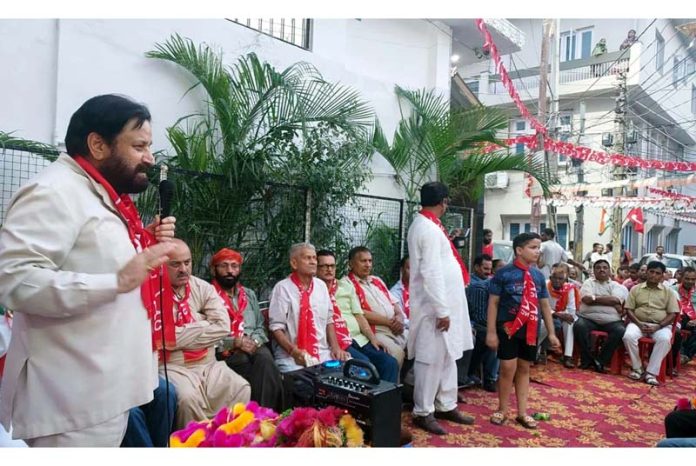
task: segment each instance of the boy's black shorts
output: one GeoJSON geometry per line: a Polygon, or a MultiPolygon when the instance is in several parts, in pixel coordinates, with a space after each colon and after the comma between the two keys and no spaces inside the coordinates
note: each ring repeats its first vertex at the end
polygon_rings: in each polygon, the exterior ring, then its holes
{"type": "Polygon", "coordinates": [[[500,360],[509,360],[519,358],[529,362],[535,362],[537,353],[537,345],[533,346],[527,345],[525,338],[526,334],[526,323],[510,338],[505,331],[503,326],[504,322],[497,322],[497,333],[499,340],[497,355],[500,360]]]}

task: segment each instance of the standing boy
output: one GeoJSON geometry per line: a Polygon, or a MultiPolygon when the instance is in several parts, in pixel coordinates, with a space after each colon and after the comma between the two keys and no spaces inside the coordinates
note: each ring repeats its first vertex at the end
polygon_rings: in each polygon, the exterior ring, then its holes
{"type": "Polygon", "coordinates": [[[491,280],[489,287],[489,299],[486,344],[492,349],[497,350],[501,364],[499,382],[499,409],[489,418],[493,424],[500,425],[506,421],[509,407],[509,397],[514,384],[516,390],[518,413],[516,421],[526,428],[533,429],[537,427],[536,421],[527,414],[530,363],[534,361],[537,353],[540,307],[552,350],[560,351],[560,343],[555,335],[548,293],[543,275],[533,264],[537,263],[540,253],[541,237],[535,233],[523,233],[514,238],[513,245],[515,256],[513,263],[502,268],[491,280]]]}

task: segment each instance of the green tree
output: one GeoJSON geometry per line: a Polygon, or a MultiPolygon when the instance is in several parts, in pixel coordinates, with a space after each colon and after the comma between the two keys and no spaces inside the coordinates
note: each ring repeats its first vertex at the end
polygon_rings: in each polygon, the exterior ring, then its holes
{"type": "MultiPolygon", "coordinates": [[[[192,247],[199,275],[205,271],[209,253],[221,247],[240,248],[245,254],[245,281],[256,288],[263,288],[288,272],[287,252],[290,245],[305,238],[305,207],[309,200],[312,241],[319,247],[345,248],[340,219],[332,215],[352,197],[369,177],[367,166],[372,152],[371,141],[374,122],[373,112],[354,89],[324,80],[316,68],[307,63],[296,63],[281,71],[262,61],[253,53],[240,57],[232,67],[225,67],[221,53],[204,44],[196,46],[191,40],[175,35],[148,53],[148,57],[168,61],[180,67],[195,79],[194,87],[202,87],[205,97],[201,112],[182,117],[167,133],[175,154],[161,159],[179,172],[174,200],[178,235],[192,247]]],[[[142,197],[142,204],[153,211],[156,196],[151,193],[142,197]]]]}
{"type": "Polygon", "coordinates": [[[412,202],[411,215],[419,199],[419,189],[424,183],[435,180],[441,181],[449,186],[453,198],[462,203],[473,201],[483,195],[483,178],[485,174],[506,170],[525,172],[536,178],[544,191],[548,193],[548,179],[540,160],[529,161],[526,155],[510,155],[504,150],[486,153],[481,150],[486,143],[499,143],[498,134],[507,128],[508,116],[501,110],[482,106],[461,110],[451,110],[449,102],[432,90],[409,91],[396,85],[395,92],[398,98],[402,118],[397,127],[391,145],[378,125],[373,140],[374,145],[396,171],[398,183],[404,188],[408,200],[412,202]]]}

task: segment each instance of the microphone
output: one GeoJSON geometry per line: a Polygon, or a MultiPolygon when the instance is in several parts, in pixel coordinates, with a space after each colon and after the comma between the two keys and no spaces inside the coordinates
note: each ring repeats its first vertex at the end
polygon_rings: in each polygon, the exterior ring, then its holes
{"type": "Polygon", "coordinates": [[[170,215],[171,211],[171,202],[174,192],[174,184],[167,179],[167,171],[168,169],[166,165],[162,165],[160,170],[159,195],[159,209],[160,221],[170,215]]]}

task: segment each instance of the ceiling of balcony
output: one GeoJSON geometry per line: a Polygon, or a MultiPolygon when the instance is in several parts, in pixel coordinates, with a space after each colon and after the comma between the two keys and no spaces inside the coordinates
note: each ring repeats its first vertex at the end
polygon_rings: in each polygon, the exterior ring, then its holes
{"type": "MultiPolygon", "coordinates": [[[[453,36],[452,45],[452,53],[459,55],[460,59],[457,65],[464,66],[488,59],[488,57],[481,54],[480,51],[483,41],[481,34],[477,28],[473,18],[449,18],[437,20],[451,27],[453,36]]],[[[524,34],[515,26],[507,20],[497,18],[495,19],[486,19],[486,23],[494,41],[501,55],[507,54],[519,51],[525,42],[524,34]]]]}

